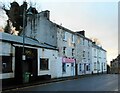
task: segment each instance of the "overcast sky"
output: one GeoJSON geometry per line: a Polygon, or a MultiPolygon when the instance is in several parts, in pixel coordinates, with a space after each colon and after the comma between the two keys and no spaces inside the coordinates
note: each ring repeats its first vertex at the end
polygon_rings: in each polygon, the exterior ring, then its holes
{"type": "MultiPolygon", "coordinates": [[[[107,55],[108,65],[110,61],[117,56],[118,52],[118,3],[117,1],[119,0],[97,0],[97,2],[94,0],[89,0],[89,3],[88,0],[84,0],[84,2],[80,0],[68,0],[64,1],[60,0],[53,0],[50,2],[49,2],[50,0],[29,0],[25,0],[29,2],[31,1],[36,8],[40,11],[49,10],[50,12],[50,20],[58,24],[61,24],[62,22],[62,26],[74,31],[78,31],[85,30],[86,37],[91,38],[93,37],[99,39],[100,42],[102,46],[106,51],[107,49],[107,55]]],[[[6,4],[12,1],[10,0],[0,0],[2,3],[6,3],[6,4]]],[[[17,1],[21,4],[23,0],[15,0],[16,1],[17,1]]],[[[12,0],[13,2],[14,0],[12,0]]],[[[2,16],[1,14],[0,16],[2,16]]]]}

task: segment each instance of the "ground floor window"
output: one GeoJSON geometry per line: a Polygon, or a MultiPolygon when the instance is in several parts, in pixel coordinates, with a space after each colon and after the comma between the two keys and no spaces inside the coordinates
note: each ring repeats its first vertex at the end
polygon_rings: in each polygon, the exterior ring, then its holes
{"type": "Polygon", "coordinates": [[[87,71],[89,71],[89,65],[87,65],[86,68],[87,71]]]}
{"type": "Polygon", "coordinates": [[[62,63],[62,72],[66,72],[66,63],[62,63]]]}
{"type": "Polygon", "coordinates": [[[81,64],[79,64],[79,71],[83,70],[81,68],[81,64]]]}
{"type": "Polygon", "coordinates": [[[90,65],[89,63],[86,67],[86,70],[89,71],[90,71],[90,65]]]}
{"type": "Polygon", "coordinates": [[[49,59],[45,58],[40,58],[40,70],[48,70],[49,68],[49,59]]]}
{"type": "Polygon", "coordinates": [[[96,66],[96,62],[94,62],[94,70],[97,70],[96,66]]]}
{"type": "Polygon", "coordinates": [[[2,63],[2,73],[8,73],[13,72],[12,69],[12,56],[0,56],[0,60],[2,63]]]}

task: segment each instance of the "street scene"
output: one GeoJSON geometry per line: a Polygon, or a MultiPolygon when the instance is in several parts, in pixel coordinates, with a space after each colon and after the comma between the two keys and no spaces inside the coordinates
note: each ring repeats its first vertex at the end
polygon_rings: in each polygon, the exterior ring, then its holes
{"type": "Polygon", "coordinates": [[[108,3],[100,2],[63,2],[59,0],[56,2],[47,2],[35,0],[34,1],[28,0],[0,0],[0,82],[0,89],[2,92],[21,91],[119,91],[119,84],[120,64],[120,53],[118,53],[118,19],[117,11],[120,3],[114,2],[106,2],[108,3]]]}
{"type": "MultiPolygon", "coordinates": [[[[75,79],[73,80],[69,80],[57,82],[53,82],[40,85],[30,86],[11,90],[11,92],[14,91],[12,92],[19,91],[118,91],[118,75],[115,75],[109,74],[107,75],[100,75],[90,76],[82,78],[75,79]]],[[[8,90],[7,92],[9,92],[8,90]]]]}

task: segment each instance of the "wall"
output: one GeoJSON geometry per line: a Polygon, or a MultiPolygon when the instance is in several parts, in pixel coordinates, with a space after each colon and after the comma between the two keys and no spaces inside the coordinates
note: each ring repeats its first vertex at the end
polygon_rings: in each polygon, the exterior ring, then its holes
{"type": "MultiPolygon", "coordinates": [[[[2,50],[0,53],[0,56],[10,56],[12,53],[12,72],[6,73],[0,73],[0,79],[14,78],[15,67],[14,63],[15,65],[15,48],[9,43],[1,42],[0,40],[0,46],[2,50]]],[[[1,64],[2,66],[2,63],[1,64]]],[[[1,70],[2,70],[2,69],[1,68],[1,70]]]]}
{"type": "Polygon", "coordinates": [[[62,62],[60,61],[62,61],[60,57],[58,57],[58,51],[54,50],[47,49],[41,48],[40,48],[38,50],[38,73],[39,77],[41,75],[51,75],[51,78],[54,78],[61,77],[62,71],[62,67],[61,69],[62,65],[62,62]],[[48,58],[49,60],[49,69],[47,70],[40,70],[40,58],[48,58]]]}
{"type": "Polygon", "coordinates": [[[57,36],[57,34],[56,29],[54,24],[45,17],[44,18],[44,13],[47,13],[44,11],[40,13],[35,15],[29,16],[28,19],[25,33],[26,35],[27,36],[38,40],[39,42],[46,43],[53,46],[57,46],[57,40],[56,42],[57,36]]]}

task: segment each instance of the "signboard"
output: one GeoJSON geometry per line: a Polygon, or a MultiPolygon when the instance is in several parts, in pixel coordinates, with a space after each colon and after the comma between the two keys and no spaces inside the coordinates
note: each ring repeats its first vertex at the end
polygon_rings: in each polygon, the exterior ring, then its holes
{"type": "Polygon", "coordinates": [[[75,61],[75,59],[71,58],[62,58],[62,62],[65,63],[74,63],[75,61]]]}

